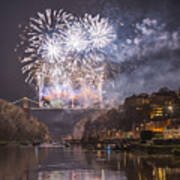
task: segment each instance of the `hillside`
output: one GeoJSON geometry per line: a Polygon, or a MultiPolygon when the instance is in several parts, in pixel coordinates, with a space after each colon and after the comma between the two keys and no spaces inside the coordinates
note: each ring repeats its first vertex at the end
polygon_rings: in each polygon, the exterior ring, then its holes
{"type": "Polygon", "coordinates": [[[164,126],[167,128],[180,128],[180,96],[179,91],[172,91],[166,88],[162,88],[157,92],[153,93],[149,95],[145,94],[134,95],[126,98],[123,104],[116,108],[113,108],[105,112],[90,114],[92,115],[82,119],[75,125],[73,132],[73,138],[76,139],[86,141],[102,139],[112,137],[118,137],[122,131],[123,132],[133,131],[137,128],[140,129],[146,124],[151,129],[157,128],[157,126],[163,128],[164,126]],[[166,123],[169,121],[171,123],[166,123]]]}
{"type": "Polygon", "coordinates": [[[0,141],[25,141],[29,140],[30,141],[39,140],[43,141],[48,139],[49,138],[49,134],[48,129],[44,124],[37,121],[34,117],[30,116],[25,112],[24,113],[23,109],[8,102],[4,100],[0,99],[0,141]]]}

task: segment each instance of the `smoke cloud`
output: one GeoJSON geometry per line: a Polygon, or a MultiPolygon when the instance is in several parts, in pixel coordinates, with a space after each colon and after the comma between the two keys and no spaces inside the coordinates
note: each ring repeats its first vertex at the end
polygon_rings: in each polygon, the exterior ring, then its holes
{"type": "Polygon", "coordinates": [[[106,3],[104,7],[104,14],[111,17],[117,31],[118,37],[110,54],[109,61],[117,64],[117,68],[122,69],[114,77],[106,81],[104,87],[104,93],[105,101],[113,101],[117,105],[121,104],[125,98],[134,94],[148,93],[149,94],[156,91],[162,87],[166,87],[173,90],[179,89],[180,77],[180,65],[179,61],[180,57],[180,36],[179,25],[177,25],[176,18],[172,19],[168,10],[166,12],[167,4],[161,7],[163,12],[161,16],[157,16],[159,12],[150,10],[145,13],[137,9],[132,11],[128,10],[126,13],[126,7],[114,6],[110,5],[110,3],[106,3]],[[173,20],[174,24],[171,24],[173,20]]]}

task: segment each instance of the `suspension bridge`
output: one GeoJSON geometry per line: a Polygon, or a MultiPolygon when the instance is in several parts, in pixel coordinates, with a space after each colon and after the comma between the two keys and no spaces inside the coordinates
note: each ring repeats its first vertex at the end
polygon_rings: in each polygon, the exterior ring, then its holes
{"type": "Polygon", "coordinates": [[[37,109],[37,111],[44,110],[60,110],[63,108],[59,107],[54,108],[44,107],[45,106],[41,107],[39,102],[35,100],[33,100],[27,97],[23,97],[23,98],[16,100],[12,102],[14,105],[18,105],[22,107],[23,109],[27,109],[32,111],[36,111],[37,109]]]}
{"type": "Polygon", "coordinates": [[[39,101],[34,100],[27,97],[23,97],[23,98],[17,100],[13,102],[11,102],[15,105],[22,107],[27,114],[37,118],[39,122],[41,122],[47,125],[52,137],[57,137],[57,139],[60,135],[64,136],[72,133],[75,124],[85,117],[92,113],[99,111],[105,111],[108,109],[98,108],[86,108],[76,107],[72,108],[68,107],[41,107],[41,103],[39,103],[39,101]]]}
{"type": "Polygon", "coordinates": [[[41,106],[39,101],[34,100],[27,97],[23,97],[23,98],[13,101],[12,103],[15,105],[21,106],[23,109],[33,111],[42,111],[46,110],[48,111],[59,110],[63,111],[61,110],[68,110],[72,111],[81,110],[108,110],[108,108],[104,108],[96,107],[98,108],[88,107],[72,107],[74,108],[70,107],[51,107],[41,106]]]}

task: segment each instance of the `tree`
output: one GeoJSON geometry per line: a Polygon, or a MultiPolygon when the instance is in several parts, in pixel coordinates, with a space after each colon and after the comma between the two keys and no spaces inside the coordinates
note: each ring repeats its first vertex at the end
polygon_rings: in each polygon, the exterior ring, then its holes
{"type": "Polygon", "coordinates": [[[8,102],[0,99],[0,140],[3,141],[5,140],[10,141],[14,140],[19,141],[25,141],[30,140],[28,141],[33,141],[36,139],[38,139],[42,141],[46,138],[45,137],[49,136],[48,128],[43,124],[37,121],[34,117],[25,115],[27,114],[23,110],[23,109],[8,102]]]}

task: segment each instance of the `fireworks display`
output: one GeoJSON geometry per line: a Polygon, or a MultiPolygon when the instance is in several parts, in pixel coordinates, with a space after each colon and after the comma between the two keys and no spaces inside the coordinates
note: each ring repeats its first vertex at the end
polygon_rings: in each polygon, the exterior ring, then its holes
{"type": "MultiPolygon", "coordinates": [[[[144,71],[139,72],[138,67],[144,67],[149,61],[149,66],[155,62],[148,60],[150,56],[155,57],[163,52],[172,52],[180,48],[180,36],[178,30],[172,32],[167,29],[165,24],[161,24],[155,19],[146,18],[139,22],[135,22],[128,27],[125,23],[118,19],[111,22],[108,18],[104,18],[99,15],[94,16],[87,14],[81,17],[77,17],[62,10],[55,10],[47,9],[42,13],[38,12],[36,16],[29,19],[29,23],[23,29],[21,24],[18,28],[21,28],[20,41],[16,48],[22,54],[20,60],[22,64],[22,71],[26,76],[25,81],[34,86],[38,94],[40,106],[67,108],[110,107],[119,105],[123,98],[136,93],[138,89],[142,90],[142,86],[137,86],[136,81],[134,86],[130,79],[136,78],[136,74],[144,72],[140,77],[145,82],[144,78],[146,73],[151,73],[152,69],[148,68],[144,71]],[[133,87],[129,89],[131,83],[133,87]]],[[[158,83],[158,87],[163,83],[158,83]]]]}
{"type": "Polygon", "coordinates": [[[23,52],[23,57],[19,59],[23,65],[22,72],[27,75],[26,81],[35,86],[39,93],[39,100],[40,106],[59,107],[87,107],[102,104],[103,98],[103,83],[105,79],[105,72],[107,53],[106,48],[110,47],[117,37],[114,29],[107,18],[102,18],[98,15],[94,17],[88,14],[86,14],[81,18],[76,17],[69,13],[67,13],[62,10],[57,11],[55,10],[48,9],[43,13],[38,12],[36,17],[30,18],[28,26],[25,27],[20,35],[21,43],[17,46],[22,48],[23,52]]]}

